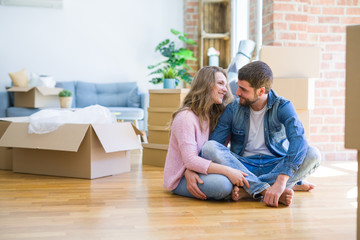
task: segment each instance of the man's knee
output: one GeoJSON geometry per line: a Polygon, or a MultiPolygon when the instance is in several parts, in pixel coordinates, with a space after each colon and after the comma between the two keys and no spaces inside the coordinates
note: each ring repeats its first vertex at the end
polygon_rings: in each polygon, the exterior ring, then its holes
{"type": "Polygon", "coordinates": [[[317,168],[320,164],[321,160],[321,154],[319,150],[314,146],[309,146],[309,148],[306,156],[303,163],[304,164],[313,166],[313,168],[317,168]]]}
{"type": "Polygon", "coordinates": [[[216,152],[217,147],[219,143],[213,140],[208,140],[203,146],[201,150],[201,156],[207,159],[212,159],[214,155],[216,152]]]}

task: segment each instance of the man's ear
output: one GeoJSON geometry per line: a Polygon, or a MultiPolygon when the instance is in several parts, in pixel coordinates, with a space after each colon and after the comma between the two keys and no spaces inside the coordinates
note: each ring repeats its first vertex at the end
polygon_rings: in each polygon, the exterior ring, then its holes
{"type": "Polygon", "coordinates": [[[258,90],[258,96],[261,97],[264,93],[265,95],[266,90],[265,92],[265,87],[260,87],[258,90]]]}

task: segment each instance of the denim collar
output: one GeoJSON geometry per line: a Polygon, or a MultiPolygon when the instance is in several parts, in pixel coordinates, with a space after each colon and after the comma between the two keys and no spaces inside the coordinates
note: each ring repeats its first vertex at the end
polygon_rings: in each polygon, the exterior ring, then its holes
{"type": "Polygon", "coordinates": [[[274,103],[275,103],[278,98],[278,96],[273,89],[271,89],[268,94],[267,105],[267,109],[273,108],[272,107],[274,103]]]}

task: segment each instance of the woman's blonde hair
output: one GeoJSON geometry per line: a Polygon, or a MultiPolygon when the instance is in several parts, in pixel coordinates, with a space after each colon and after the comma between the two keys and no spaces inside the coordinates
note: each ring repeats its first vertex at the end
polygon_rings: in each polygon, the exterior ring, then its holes
{"type": "Polygon", "coordinates": [[[189,92],[186,96],[181,107],[176,111],[172,115],[171,124],[174,119],[176,115],[180,112],[184,110],[191,110],[199,117],[201,130],[202,131],[204,130],[202,124],[204,120],[207,124],[207,128],[208,126],[211,133],[214,129],[220,116],[225,109],[226,105],[230,103],[233,99],[233,96],[229,87],[229,83],[226,81],[226,86],[227,92],[225,95],[221,104],[214,104],[211,96],[211,92],[215,85],[215,73],[220,72],[227,78],[227,75],[224,69],[214,66],[207,66],[200,69],[195,75],[189,92]]]}

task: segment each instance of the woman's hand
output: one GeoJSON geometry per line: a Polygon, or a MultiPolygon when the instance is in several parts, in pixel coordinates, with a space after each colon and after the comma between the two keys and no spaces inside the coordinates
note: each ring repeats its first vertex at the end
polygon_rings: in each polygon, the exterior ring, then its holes
{"type": "Polygon", "coordinates": [[[244,185],[248,188],[249,188],[249,184],[247,180],[244,178],[249,175],[239,170],[229,167],[227,167],[227,173],[226,175],[233,184],[239,187],[243,187],[244,185]]]}
{"type": "Polygon", "coordinates": [[[203,184],[203,182],[197,173],[191,170],[186,169],[185,173],[185,177],[187,184],[187,188],[190,193],[195,197],[199,199],[205,200],[206,199],[206,195],[200,190],[197,184],[197,183],[202,184],[203,184]]]}

